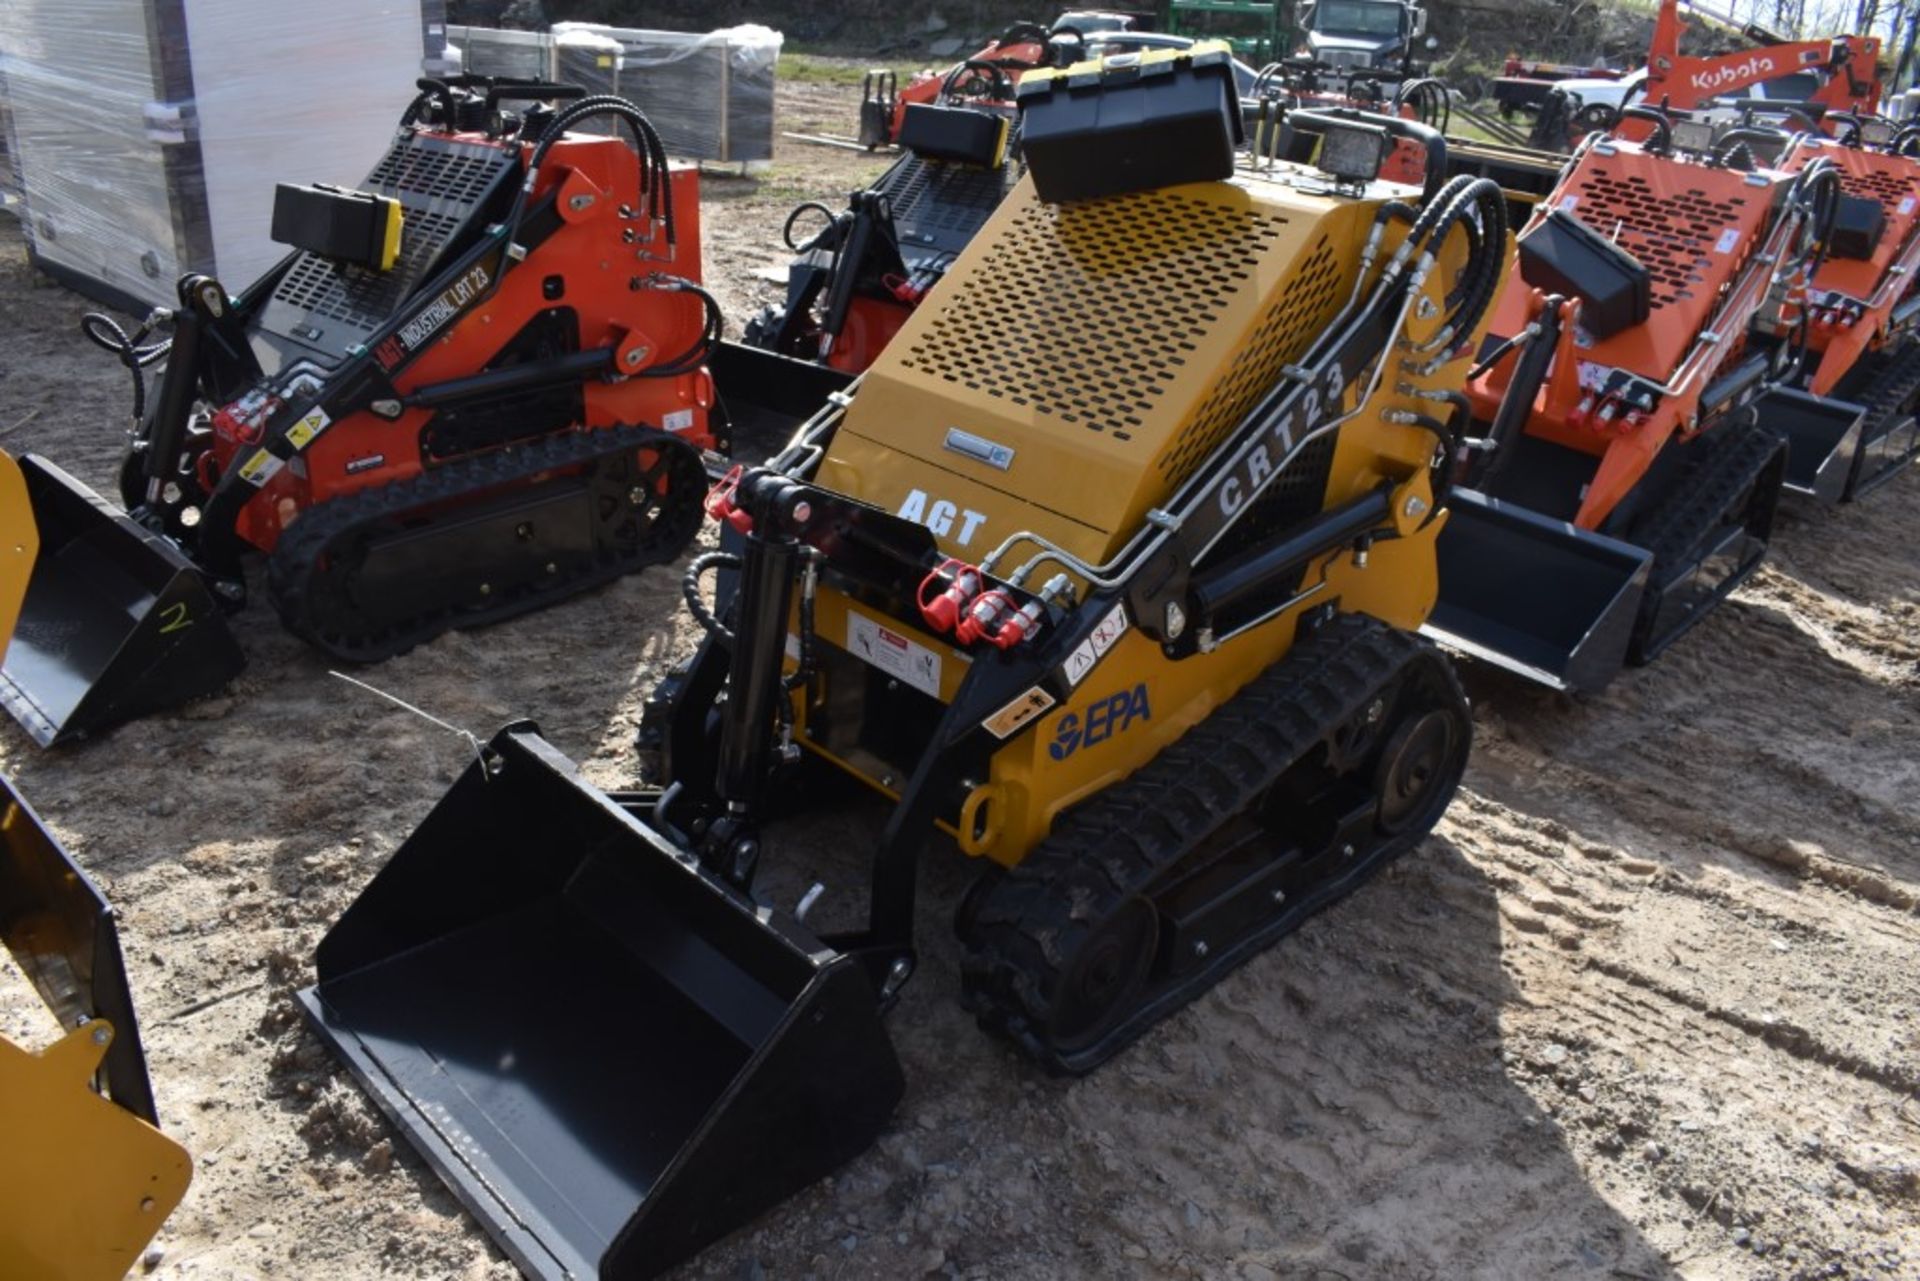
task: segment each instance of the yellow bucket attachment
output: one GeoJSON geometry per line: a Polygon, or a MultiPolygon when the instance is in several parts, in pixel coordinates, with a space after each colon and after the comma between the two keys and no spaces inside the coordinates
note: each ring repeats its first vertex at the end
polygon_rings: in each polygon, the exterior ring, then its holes
{"type": "Polygon", "coordinates": [[[94,1091],[91,1084],[116,1033],[108,1022],[98,1020],[72,1031],[37,1056],[0,1038],[0,1133],[7,1136],[0,1158],[0,1276],[63,1281],[114,1281],[133,1269],[156,1232],[183,1197],[192,1174],[188,1154],[179,1144],[94,1091]]]}
{"type": "Polygon", "coordinates": [[[112,910],[105,899],[4,777],[0,775],[0,941],[67,1033],[38,1055],[0,1038],[0,1277],[58,1281],[122,1277],[138,1262],[148,1243],[184,1194],[192,1172],[186,1151],[159,1131],[112,910]]]}
{"type": "Polygon", "coordinates": [[[38,532],[24,478],[19,466],[10,455],[0,450],[0,656],[4,654],[17,622],[39,546],[38,532]]]}

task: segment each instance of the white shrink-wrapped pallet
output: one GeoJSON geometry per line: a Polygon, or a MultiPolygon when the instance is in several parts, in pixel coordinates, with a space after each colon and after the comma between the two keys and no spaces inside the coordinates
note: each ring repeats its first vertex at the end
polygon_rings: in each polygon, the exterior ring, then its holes
{"type": "Polygon", "coordinates": [[[20,213],[35,262],[75,288],[130,308],[173,304],[176,278],[189,271],[212,274],[237,293],[285,253],[268,236],[274,187],[280,181],[358,185],[384,153],[421,73],[444,66],[444,0],[0,0],[0,66],[12,124],[8,152],[19,178],[20,213]]]}

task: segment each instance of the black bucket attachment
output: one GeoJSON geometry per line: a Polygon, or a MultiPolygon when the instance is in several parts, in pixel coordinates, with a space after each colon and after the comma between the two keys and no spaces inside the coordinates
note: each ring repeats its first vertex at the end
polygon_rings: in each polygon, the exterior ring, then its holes
{"type": "Polygon", "coordinates": [[[1785,388],[1775,388],[1757,403],[1760,425],[1786,438],[1789,448],[1783,489],[1831,506],[1846,498],[1859,455],[1865,408],[1859,404],[1785,388]]]}
{"type": "Polygon", "coordinates": [[[97,1085],[112,1102],[150,1124],[157,1124],[154,1101],[111,906],[4,776],[0,776],[0,940],[64,1029],[104,1018],[115,1032],[101,1064],[97,1085]]]}
{"type": "Polygon", "coordinates": [[[1448,497],[1449,516],[1437,542],[1439,598],[1422,632],[1441,643],[1559,690],[1599,690],[1623,667],[1652,561],[1648,551],[1473,491],[1456,489],[1448,497]]]}
{"type": "Polygon", "coordinates": [[[119,509],[51,463],[30,455],[20,461],[41,546],[12,641],[0,666],[0,702],[43,747],[217,692],[241,669],[245,660],[198,570],[173,542],[138,525],[119,509]]]}
{"type": "Polygon", "coordinates": [[[845,389],[853,380],[853,376],[833,368],[740,343],[723,342],[709,355],[708,366],[716,386],[733,462],[752,464],[766,460],[786,444],[796,428],[827,405],[830,395],[845,389]]]}
{"type": "Polygon", "coordinates": [[[1920,418],[1909,412],[1899,411],[1887,416],[1864,429],[1846,496],[1850,499],[1863,496],[1900,474],[1920,456],[1920,418]]]}
{"type": "Polygon", "coordinates": [[[904,1091],[900,1066],[882,1026],[874,987],[861,965],[702,870],[695,859],[589,783],[528,724],[502,730],[318,946],[316,985],[300,997],[319,1032],[343,1055],[361,1084],[519,1266],[532,1277],[650,1277],[850,1160],[876,1138],[904,1091]]]}

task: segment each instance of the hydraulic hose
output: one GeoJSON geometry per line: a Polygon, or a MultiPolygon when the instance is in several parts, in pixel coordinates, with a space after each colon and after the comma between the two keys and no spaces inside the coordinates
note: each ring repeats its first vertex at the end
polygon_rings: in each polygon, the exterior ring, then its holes
{"type": "Polygon", "coordinates": [[[955,86],[969,73],[986,76],[992,100],[1001,100],[1010,95],[1011,83],[1002,67],[993,62],[976,59],[967,59],[950,70],[941,82],[940,99],[944,102],[955,93],[955,86]]]}
{"type": "Polygon", "coordinates": [[[700,581],[708,570],[728,569],[739,570],[744,562],[738,554],[722,551],[712,551],[696,556],[690,563],[682,578],[682,593],[690,613],[706,633],[724,644],[731,644],[735,633],[706,605],[700,590],[700,581]]]}
{"type": "Polygon", "coordinates": [[[145,340],[168,313],[156,309],[129,335],[111,316],[96,312],[85,313],[81,321],[81,332],[92,343],[114,354],[129,371],[133,387],[132,417],[136,429],[145,417],[146,387],[142,369],[165,358],[172,347],[172,339],[146,344],[145,340]]]}
{"type": "Polygon", "coordinates": [[[702,303],[704,312],[702,336],[690,347],[672,358],[654,363],[636,372],[635,376],[652,378],[676,376],[694,371],[704,364],[714,348],[718,346],[724,336],[724,316],[715,297],[699,285],[682,277],[658,274],[647,282],[657,288],[694,294],[702,303]]]}
{"type": "Polygon", "coordinates": [[[663,143],[649,120],[628,100],[612,95],[598,95],[578,100],[559,111],[545,129],[527,162],[527,177],[507,218],[510,244],[517,236],[540,164],[551,149],[575,123],[597,115],[609,115],[621,121],[632,135],[640,158],[639,195],[650,217],[661,220],[670,247],[676,242],[668,162],[663,143]]]}
{"type": "Polygon", "coordinates": [[[783,226],[782,237],[787,248],[792,252],[801,253],[816,247],[824,235],[834,227],[839,215],[822,202],[809,200],[795,207],[789,214],[783,226]],[[800,216],[810,211],[817,212],[825,217],[827,225],[804,245],[795,243],[793,233],[795,225],[800,216]]]}
{"type": "Polygon", "coordinates": [[[1412,106],[1417,121],[1445,133],[1451,126],[1451,97],[1445,85],[1435,78],[1427,77],[1404,82],[1394,97],[1392,105],[1396,111],[1407,106],[1412,106]]]}
{"type": "MultiPolygon", "coordinates": [[[[1820,158],[1799,173],[1789,194],[1789,200],[1802,209],[1806,218],[1811,249],[1805,260],[1806,279],[1810,284],[1826,260],[1843,193],[1840,170],[1829,160],[1820,158]]],[[[1811,325],[1807,307],[1803,307],[1790,339],[1791,361],[1789,371],[1801,368],[1810,345],[1811,325]]]]}
{"type": "Polygon", "coordinates": [[[1783,148],[1792,141],[1792,135],[1782,130],[1761,126],[1744,125],[1727,130],[1716,142],[1713,154],[1716,161],[1725,164],[1734,147],[1744,144],[1758,144],[1777,149],[1783,148]]]}
{"type": "Polygon", "coordinates": [[[1428,351],[1439,349],[1461,336],[1472,333],[1497,295],[1508,230],[1505,197],[1496,183],[1487,178],[1468,178],[1464,185],[1448,184],[1453,195],[1445,202],[1424,243],[1428,253],[1437,254],[1456,225],[1464,228],[1469,238],[1469,256],[1454,294],[1449,298],[1452,308],[1431,340],[1416,350],[1428,351]]]}
{"type": "Polygon", "coordinates": [[[1495,366],[1518,345],[1529,340],[1527,330],[1523,330],[1501,341],[1490,351],[1485,354],[1469,371],[1467,376],[1469,380],[1481,377],[1495,366]]]}
{"type": "Polygon", "coordinates": [[[1489,432],[1491,448],[1486,461],[1474,483],[1483,490],[1505,465],[1512,451],[1511,447],[1533,410],[1536,395],[1547,374],[1559,341],[1565,299],[1558,294],[1547,297],[1537,322],[1538,330],[1523,350],[1489,432]]]}

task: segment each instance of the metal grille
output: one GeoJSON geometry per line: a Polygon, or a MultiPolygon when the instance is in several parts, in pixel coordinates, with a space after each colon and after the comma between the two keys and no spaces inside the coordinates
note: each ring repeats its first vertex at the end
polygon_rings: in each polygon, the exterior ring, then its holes
{"type": "Polygon", "coordinates": [[[909,154],[883,177],[878,188],[889,200],[903,254],[916,249],[931,249],[955,254],[969,242],[996,209],[1007,191],[1006,169],[990,170],[933,162],[909,154]]]}
{"type": "Polygon", "coordinates": [[[1899,206],[1902,201],[1918,195],[1911,164],[1902,164],[1902,172],[1896,173],[1877,167],[1867,169],[1863,172],[1841,171],[1841,185],[1845,194],[1875,201],[1883,206],[1890,218],[1904,215],[1899,206]]]}
{"type": "MultiPolygon", "coordinates": [[[[1163,455],[1159,467],[1170,488],[1182,482],[1276,382],[1284,365],[1297,361],[1311,342],[1332,320],[1345,290],[1353,281],[1341,271],[1330,242],[1323,236],[1304,259],[1251,337],[1240,347],[1224,378],[1196,414],[1174,448],[1163,455]]],[[[1288,478],[1281,478],[1274,486],[1286,485],[1288,478]]]]}
{"type": "Polygon", "coordinates": [[[391,150],[367,179],[368,186],[386,196],[410,196],[419,201],[443,200],[469,205],[484,196],[500,175],[507,152],[489,147],[484,154],[464,154],[418,146],[400,145],[391,150]]]}
{"type": "MultiPolygon", "coordinates": [[[[1276,476],[1239,521],[1205,558],[1205,565],[1218,565],[1297,527],[1324,509],[1327,488],[1340,435],[1336,430],[1307,443],[1284,472],[1276,476]]],[[[1285,594],[1297,590],[1307,570],[1303,567],[1300,576],[1285,582],[1281,589],[1285,594]]]]}
{"type": "Polygon", "coordinates": [[[394,287],[396,281],[413,282],[424,277],[431,263],[462,223],[458,216],[410,212],[405,223],[402,255],[391,272],[381,273],[307,254],[301,256],[276,288],[274,300],[301,308],[312,320],[331,319],[366,329],[385,321],[401,300],[394,287]]]}
{"type": "Polygon", "coordinates": [[[392,270],[380,272],[307,253],[301,254],[276,287],[259,325],[263,331],[336,357],[386,323],[438,266],[443,254],[470,224],[475,211],[494,197],[517,164],[517,149],[453,142],[415,135],[400,139],[369,175],[365,188],[400,201],[405,214],[400,257],[392,270]]]}
{"type": "Polygon", "coordinates": [[[1646,267],[1651,277],[1650,302],[1655,309],[1696,298],[1696,289],[1703,288],[1709,297],[1743,260],[1750,245],[1747,237],[1740,237],[1738,253],[1714,254],[1715,245],[1728,229],[1739,227],[1748,196],[1715,197],[1698,188],[1688,188],[1670,196],[1657,195],[1644,177],[1631,173],[1616,175],[1603,167],[1595,169],[1580,189],[1580,200],[1572,211],[1597,232],[1620,246],[1646,267]]]}
{"type": "Polygon", "coordinates": [[[1218,322],[1220,307],[1253,285],[1252,267],[1288,224],[1282,215],[1218,206],[1168,190],[1060,206],[1032,202],[1022,209],[977,265],[985,276],[1007,282],[1007,289],[960,291],[937,300],[938,313],[902,358],[901,366],[1123,442],[1145,425],[1201,338],[1218,322]]]}

